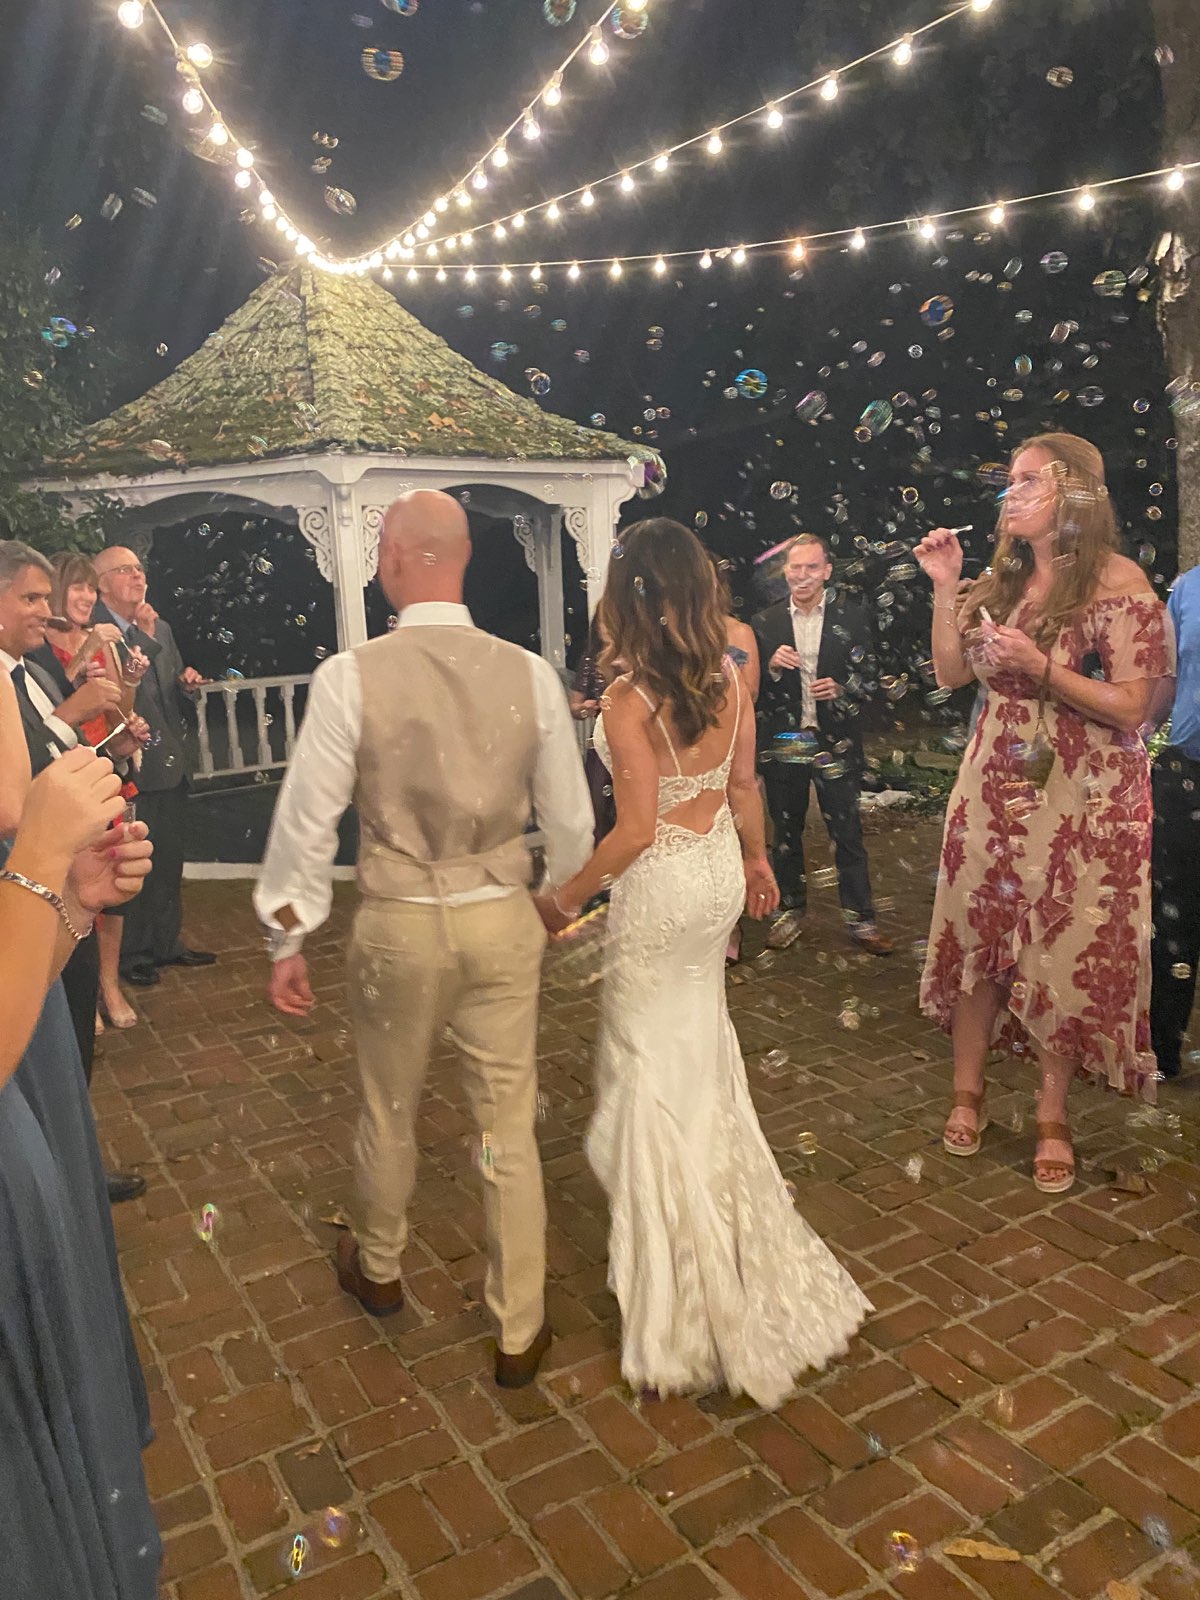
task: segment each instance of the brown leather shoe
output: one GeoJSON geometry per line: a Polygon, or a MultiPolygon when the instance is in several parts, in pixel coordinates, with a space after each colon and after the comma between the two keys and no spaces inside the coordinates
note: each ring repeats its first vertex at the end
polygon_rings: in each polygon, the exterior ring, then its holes
{"type": "Polygon", "coordinates": [[[401,1280],[385,1283],[378,1283],[366,1277],[362,1269],[357,1240],[348,1232],[343,1232],[338,1239],[335,1254],[336,1269],[339,1286],[347,1293],[357,1298],[365,1310],[378,1317],[392,1315],[402,1308],[404,1300],[401,1280]]]}
{"type": "Polygon", "coordinates": [[[775,916],[771,922],[765,942],[767,948],[774,951],[786,949],[800,937],[803,930],[803,914],[793,910],[786,910],[775,916]]]}
{"type": "Polygon", "coordinates": [[[876,926],[868,923],[851,930],[851,939],[869,953],[876,956],[888,956],[894,951],[894,941],[880,934],[876,926]]]}
{"type": "Polygon", "coordinates": [[[533,1382],[543,1359],[550,1347],[553,1335],[548,1320],[529,1348],[520,1354],[508,1354],[497,1348],[495,1364],[495,1381],[498,1386],[506,1388],[522,1388],[533,1382]]]}

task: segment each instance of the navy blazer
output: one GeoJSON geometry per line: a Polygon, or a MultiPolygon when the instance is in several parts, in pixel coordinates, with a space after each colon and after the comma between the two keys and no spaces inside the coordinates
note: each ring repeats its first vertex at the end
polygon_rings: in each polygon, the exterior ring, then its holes
{"type": "MultiPolygon", "coordinates": [[[[817,702],[817,719],[822,747],[836,750],[847,766],[859,767],[863,762],[861,717],[879,689],[872,628],[868,611],[858,602],[831,588],[827,590],[816,676],[833,678],[844,690],[837,699],[817,702]]],[[[758,642],[762,671],[758,712],[759,752],[767,753],[780,734],[795,732],[800,726],[802,699],[802,676],[796,671],[782,672],[775,683],[767,666],[778,646],[795,644],[789,600],[784,600],[757,614],[751,621],[758,642]]]]}
{"type": "MultiPolygon", "coordinates": [[[[181,784],[187,776],[182,707],[184,697],[177,681],[184,665],[168,624],[159,618],[153,639],[134,624],[125,634],[127,645],[140,647],[152,664],[137,687],[134,710],[150,724],[152,743],[144,749],[137,779],[139,793],[164,792],[181,784]]],[[[108,622],[120,627],[120,623],[102,601],[97,601],[92,618],[93,623],[108,622]]]]}

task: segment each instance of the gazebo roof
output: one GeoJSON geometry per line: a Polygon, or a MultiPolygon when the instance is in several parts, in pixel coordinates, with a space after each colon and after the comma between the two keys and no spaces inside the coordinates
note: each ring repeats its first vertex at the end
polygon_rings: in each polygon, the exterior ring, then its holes
{"type": "Polygon", "coordinates": [[[131,479],[162,471],[167,462],[178,468],[242,464],[249,460],[337,452],[384,452],[429,458],[617,460],[659,461],[655,451],[544,411],[459,355],[370,278],[336,275],[298,264],[263,282],[200,348],[146,394],[83,430],[49,467],[71,479],[107,474],[131,479]]]}

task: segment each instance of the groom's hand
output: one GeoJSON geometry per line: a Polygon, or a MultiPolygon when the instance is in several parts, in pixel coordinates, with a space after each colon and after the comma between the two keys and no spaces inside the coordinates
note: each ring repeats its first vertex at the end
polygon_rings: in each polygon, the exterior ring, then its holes
{"type": "Polygon", "coordinates": [[[309,983],[306,960],[301,953],[281,959],[274,963],[268,987],[268,997],[273,1005],[282,1013],[293,1016],[306,1017],[314,1005],[314,997],[309,983]]]}

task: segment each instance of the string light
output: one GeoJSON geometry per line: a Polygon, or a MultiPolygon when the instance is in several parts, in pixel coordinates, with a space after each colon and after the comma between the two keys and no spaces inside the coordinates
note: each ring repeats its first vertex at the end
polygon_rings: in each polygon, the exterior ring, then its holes
{"type": "Polygon", "coordinates": [[[670,159],[668,154],[664,153],[660,153],[654,160],[653,165],[654,172],[661,173],[667,171],[670,159]]]}
{"type": "Polygon", "coordinates": [[[622,191],[627,193],[635,191],[636,186],[635,181],[630,173],[626,172],[622,176],[620,183],[620,187],[622,191]]]}
{"type": "Polygon", "coordinates": [[[220,147],[228,143],[230,134],[221,121],[215,121],[209,131],[208,138],[213,145],[220,147]]]}
{"type": "Polygon", "coordinates": [[[181,99],[182,108],[187,115],[192,116],[198,115],[204,110],[205,102],[203,94],[196,87],[189,87],[184,93],[181,99]]]}
{"type": "Polygon", "coordinates": [[[588,55],[589,63],[596,67],[604,66],[609,60],[609,50],[599,29],[594,28],[589,38],[588,55]]]}
{"type": "Polygon", "coordinates": [[[511,220],[511,225],[514,230],[519,231],[525,227],[525,217],[523,213],[516,213],[511,220]]]}
{"type": "Polygon", "coordinates": [[[472,185],[477,191],[481,191],[487,188],[488,184],[488,179],[486,174],[481,167],[473,173],[471,180],[472,185]]]}
{"type": "Polygon", "coordinates": [[[236,160],[237,164],[240,168],[247,169],[252,168],[254,164],[254,158],[252,153],[244,147],[239,147],[236,153],[236,160]]]}
{"type": "Polygon", "coordinates": [[[493,230],[493,237],[500,240],[507,236],[507,231],[502,223],[497,223],[493,230]]]}
{"type": "Polygon", "coordinates": [[[849,243],[851,249],[858,250],[865,249],[866,239],[862,228],[857,228],[851,236],[849,243]]]}
{"type": "Polygon", "coordinates": [[[707,270],[711,268],[713,263],[713,258],[710,252],[706,250],[701,256],[699,260],[699,265],[702,269],[707,270]]]}
{"type": "Polygon", "coordinates": [[[499,276],[502,283],[509,284],[512,280],[512,273],[507,265],[502,268],[499,276]]]}
{"type": "Polygon", "coordinates": [[[1166,181],[1166,187],[1173,192],[1179,192],[1184,186],[1185,178],[1183,170],[1177,166],[1168,174],[1166,181]]]}
{"type": "Polygon", "coordinates": [[[925,240],[930,241],[934,240],[936,236],[936,230],[932,221],[927,219],[920,224],[919,231],[920,237],[925,240]]]}
{"type": "Polygon", "coordinates": [[[244,170],[239,170],[235,175],[234,180],[235,186],[241,189],[245,189],[249,187],[252,181],[252,174],[244,170]]]}
{"type": "Polygon", "coordinates": [[[447,281],[447,274],[444,267],[439,267],[435,275],[436,281],[441,282],[447,281]]]}
{"type": "Polygon", "coordinates": [[[802,239],[796,239],[792,244],[791,249],[791,253],[793,260],[800,261],[805,259],[807,252],[805,244],[802,239]]]}
{"type": "Polygon", "coordinates": [[[782,113],[777,106],[772,103],[769,108],[766,120],[769,128],[777,130],[783,126],[784,119],[782,113]]]}
{"type": "Polygon", "coordinates": [[[906,34],[899,42],[894,51],[892,58],[895,64],[902,67],[910,64],[913,58],[913,43],[912,36],[906,34]]]}
{"type": "Polygon", "coordinates": [[[581,269],[578,261],[573,261],[568,269],[568,277],[573,280],[577,280],[581,274],[581,269]]]}
{"type": "Polygon", "coordinates": [[[835,100],[839,93],[839,82],[837,73],[831,73],[824,80],[819,91],[822,98],[828,102],[835,100]]]}
{"type": "Polygon", "coordinates": [[[970,0],[971,8],[975,13],[982,13],[989,9],[993,0],[970,0]]]}
{"type": "Polygon", "coordinates": [[[522,119],[521,132],[526,141],[531,142],[538,140],[541,136],[541,126],[531,111],[527,111],[522,119]]]}
{"type": "Polygon", "coordinates": [[[419,275],[415,268],[410,267],[406,275],[406,280],[410,283],[416,283],[419,279],[419,275]]]}
{"type": "Polygon", "coordinates": [[[562,79],[561,74],[555,74],[548,83],[542,95],[542,100],[547,107],[553,108],[559,106],[562,100],[562,79]]]}
{"type": "Polygon", "coordinates": [[[997,203],[988,211],[988,221],[994,226],[1000,226],[1006,221],[1006,209],[1003,203],[997,203]]]}
{"type": "Polygon", "coordinates": [[[540,264],[534,266],[530,274],[531,280],[535,282],[540,281],[543,275],[540,264]]]}
{"type": "Polygon", "coordinates": [[[117,17],[120,24],[127,29],[134,30],[142,26],[145,14],[143,5],[140,0],[122,0],[117,9],[117,17]]]}
{"type": "Polygon", "coordinates": [[[189,62],[194,66],[200,69],[206,69],[213,64],[214,56],[213,52],[207,44],[198,41],[187,48],[186,55],[189,62]]]}
{"type": "Polygon", "coordinates": [[[1079,209],[1084,212],[1090,212],[1095,208],[1096,200],[1090,188],[1084,188],[1079,194],[1076,202],[1079,209]]]}
{"type": "Polygon", "coordinates": [[[705,146],[706,152],[711,156],[719,155],[723,149],[723,143],[719,131],[713,131],[709,137],[705,146]]]}
{"type": "Polygon", "coordinates": [[[667,268],[665,259],[661,255],[656,258],[653,266],[653,270],[656,275],[661,276],[665,275],[667,268]]]}
{"type": "Polygon", "coordinates": [[[465,281],[469,284],[474,284],[477,280],[477,274],[474,267],[471,266],[467,268],[465,275],[465,281]]]}
{"type": "Polygon", "coordinates": [[[499,169],[506,167],[509,159],[505,143],[502,141],[495,146],[492,152],[491,158],[493,166],[499,169]]]}
{"type": "Polygon", "coordinates": [[[623,269],[619,260],[614,259],[611,264],[609,271],[610,278],[619,279],[622,275],[623,269]]]}
{"type": "Polygon", "coordinates": [[[580,196],[580,203],[583,208],[592,208],[595,204],[595,196],[590,188],[584,189],[580,196]]]}
{"type": "Polygon", "coordinates": [[[547,216],[550,221],[555,222],[559,220],[561,216],[561,211],[556,201],[551,203],[547,209],[547,216]]]}

